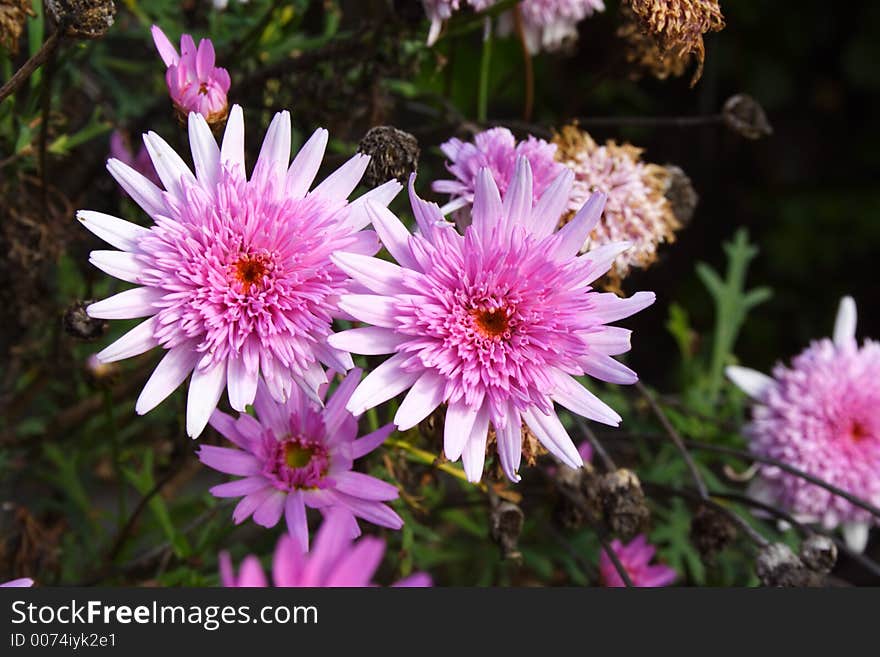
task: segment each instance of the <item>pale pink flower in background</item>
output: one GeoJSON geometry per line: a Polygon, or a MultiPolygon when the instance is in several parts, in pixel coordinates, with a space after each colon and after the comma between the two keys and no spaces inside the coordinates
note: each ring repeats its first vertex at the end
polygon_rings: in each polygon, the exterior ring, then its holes
{"type": "Polygon", "coordinates": [[[180,55],[159,27],[154,25],[151,29],[154,42],[161,57],[167,68],[166,81],[172,101],[183,119],[191,112],[197,112],[203,115],[209,123],[213,124],[227,118],[227,96],[231,83],[230,76],[226,69],[215,66],[215,52],[211,39],[201,39],[197,48],[191,35],[185,34],[181,36],[180,47],[180,55]]]}
{"type": "Polygon", "coordinates": [[[290,535],[306,550],[309,540],[306,507],[316,508],[325,513],[341,509],[353,536],[360,534],[355,517],[392,529],[399,529],[404,523],[384,502],[398,498],[397,487],[376,478],[353,470],[354,460],[378,448],[394,427],[389,425],[359,439],[357,419],[344,408],[362,375],[361,369],[353,369],[323,407],[294,387],[286,404],[274,401],[261,382],[254,403],[256,417],[242,413],[237,419],[215,410],[209,423],[219,432],[236,445],[238,449],[203,445],[197,455],[203,463],[217,470],[244,478],[213,487],[210,492],[217,497],[242,497],[232,514],[237,525],[252,516],[255,522],[265,527],[274,527],[284,514],[290,535]]]}
{"type": "Polygon", "coordinates": [[[431,23],[429,34],[427,41],[427,46],[432,46],[438,40],[444,22],[450,18],[454,12],[458,11],[464,5],[470,6],[475,11],[481,11],[493,5],[497,0],[422,0],[423,7],[431,23]]]}
{"type": "Polygon", "coordinates": [[[522,421],[549,451],[571,468],[581,467],[583,460],[554,410],[554,402],[590,419],[617,426],[621,417],[573,377],[586,374],[611,383],[632,384],[638,379],[634,372],[611,357],[630,350],[630,331],[606,324],[630,316],[654,302],[654,293],[640,292],[628,298],[594,292],[589,285],[604,274],[615,257],[629,244],[613,244],[578,257],[579,249],[599,218],[605,198],[597,193],[568,225],[556,232],[559,216],[567,205],[573,174],[564,169],[535,204],[532,176],[528,159],[521,157],[503,200],[489,168],[479,170],[472,211],[473,222],[461,235],[442,215],[439,207],[417,197],[410,179],[410,198],[419,231],[411,235],[396,216],[383,207],[367,204],[373,226],[397,264],[357,254],[335,253],[332,259],[371,293],[342,295],[340,306],[357,319],[373,326],[342,331],[329,339],[339,349],[364,354],[394,354],[363,379],[347,406],[356,415],[409,389],[393,420],[402,431],[414,427],[442,403],[446,403],[444,452],[452,462],[461,457],[468,480],[481,480],[489,424],[494,425],[501,466],[510,479],[517,482],[522,453],[522,421]]]}
{"type": "MultiPolygon", "coordinates": [[[[856,339],[856,307],[852,297],[845,297],[840,303],[832,338],[815,341],[788,365],[777,364],[770,377],[751,369],[735,366],[727,367],[727,376],[754,400],[752,419],[746,428],[751,450],[756,454],[777,459],[842,489],[874,505],[880,505],[880,343],[866,339],[860,347],[856,339]]],[[[787,509],[801,522],[819,522],[828,529],[840,526],[849,546],[861,552],[867,543],[870,528],[877,521],[869,512],[822,488],[773,466],[761,465],[758,477],[751,486],[751,493],[763,501],[787,509]]]]}
{"type": "Polygon", "coordinates": [[[19,578],[0,584],[0,587],[32,587],[34,584],[34,580],[30,578],[19,578]]]}
{"type": "Polygon", "coordinates": [[[533,200],[537,202],[564,167],[555,160],[556,146],[545,141],[531,136],[519,143],[508,128],[497,127],[476,134],[472,142],[465,142],[457,138],[451,139],[441,145],[441,149],[448,159],[447,169],[455,178],[451,180],[437,180],[432,183],[433,191],[450,195],[450,202],[442,208],[444,215],[454,211],[461,226],[467,225],[470,221],[470,207],[473,203],[478,173],[486,166],[501,194],[505,194],[513,178],[518,157],[525,157],[529,162],[533,179],[533,200]]]}
{"type": "MultiPolygon", "coordinates": [[[[661,564],[650,564],[656,552],[656,548],[648,543],[645,535],[641,534],[625,545],[616,539],[611,542],[611,547],[635,587],[663,587],[671,585],[677,577],[676,571],[671,567],[661,564]]],[[[607,587],[624,587],[625,583],[616,569],[610,556],[603,550],[600,556],[599,570],[602,584],[607,587]]]]}
{"type": "Polygon", "coordinates": [[[145,145],[141,145],[136,155],[125,135],[117,129],[111,134],[110,145],[110,157],[117,160],[127,165],[142,175],[155,184],[161,184],[150,157],[145,145]]]}
{"type": "Polygon", "coordinates": [[[350,355],[327,345],[333,319],[339,315],[338,296],[349,290],[350,279],[329,260],[332,253],[343,250],[373,255],[379,247],[375,232],[362,230],[369,222],[364,203],[369,199],[384,207],[399,192],[400,184],[392,180],[350,203],[346,200],[358,184],[370,159],[357,154],[309,192],[321,163],[328,138],[327,130],[317,129],[290,164],[291,126],[288,112],[278,113],[269,127],[250,180],[245,172],[244,121],[241,109],[235,105],[230,114],[222,144],[218,146],[203,115],[190,113],[188,130],[195,174],[163,139],[151,131],[143,138],[165,190],[118,160],[109,160],[108,171],[155,222],[148,228],[100,212],[80,211],[77,216],[87,228],[120,251],[92,251],[90,262],[107,273],[137,286],[88,307],[90,316],[107,319],[148,318],[97,355],[106,363],[136,356],[158,346],[167,351],[137,400],[136,411],[142,415],[158,405],[192,374],[187,401],[187,433],[194,438],[201,433],[226,388],[231,406],[242,413],[253,402],[261,376],[271,397],[285,403],[295,384],[317,400],[316,389],[327,380],[321,363],[341,372],[353,367],[350,355]]]}
{"type": "MultiPolygon", "coordinates": [[[[277,545],[273,561],[272,576],[274,587],[362,587],[373,586],[372,579],[380,564],[385,551],[385,542],[379,538],[368,536],[353,542],[348,519],[337,511],[332,511],[327,516],[317,532],[312,550],[307,553],[303,552],[300,545],[289,535],[282,536],[277,545]]],[[[226,587],[268,587],[268,581],[258,558],[252,555],[245,557],[237,575],[229,554],[223,551],[219,557],[221,584],[226,587]]],[[[416,573],[393,585],[400,587],[431,587],[431,577],[424,573],[416,573]]]]}
{"type": "MultiPolygon", "coordinates": [[[[577,24],[597,12],[603,12],[605,8],[603,0],[524,0],[518,4],[523,23],[523,31],[528,48],[533,54],[543,50],[554,51],[578,38],[577,24]]],[[[500,29],[502,34],[509,34],[514,31],[513,18],[509,12],[502,17],[500,29]]]]}

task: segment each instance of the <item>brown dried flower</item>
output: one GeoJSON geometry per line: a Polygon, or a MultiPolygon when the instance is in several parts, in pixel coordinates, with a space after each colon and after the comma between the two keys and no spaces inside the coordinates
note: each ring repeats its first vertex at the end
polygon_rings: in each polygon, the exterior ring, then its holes
{"type": "Polygon", "coordinates": [[[723,30],[725,23],[718,0],[630,0],[630,7],[637,18],[643,30],[654,38],[663,58],[670,56],[674,59],[686,61],[689,56],[693,56],[697,62],[697,67],[691,81],[691,87],[699,80],[702,74],[705,57],[704,33],[723,30]]]}
{"type": "Polygon", "coordinates": [[[375,187],[393,179],[404,181],[417,168],[420,151],[417,139],[411,134],[398,129],[392,126],[377,126],[370,129],[365,135],[359,144],[358,151],[371,157],[370,162],[361,181],[368,187],[375,187]]]}
{"type": "Polygon", "coordinates": [[[18,43],[22,32],[26,24],[27,17],[35,15],[31,6],[31,0],[0,0],[0,46],[14,56],[18,53],[18,43]]]}
{"type": "Polygon", "coordinates": [[[615,471],[604,474],[599,481],[599,491],[606,523],[611,531],[625,541],[629,540],[639,533],[644,530],[650,515],[639,479],[635,473],[625,468],[621,468],[615,471]]]}
{"type": "Polygon", "coordinates": [[[94,39],[102,37],[114,23],[116,10],[113,0],[45,0],[46,8],[57,23],[65,26],[65,33],[69,36],[85,39],[94,39]]]}
{"type": "Polygon", "coordinates": [[[583,250],[605,245],[613,242],[630,241],[633,245],[616,259],[611,270],[607,287],[617,289],[632,267],[646,268],[656,260],[659,243],[675,241],[674,232],[682,225],[673,212],[673,206],[665,195],[670,186],[672,174],[668,168],[641,160],[642,150],[628,143],[618,144],[612,139],[599,146],[586,131],[572,125],[564,127],[554,136],[553,143],[557,146],[556,159],[571,169],[576,174],[570,198],[569,211],[563,218],[563,224],[571,219],[595,191],[605,193],[607,200],[601,220],[591,234],[583,250]]]}

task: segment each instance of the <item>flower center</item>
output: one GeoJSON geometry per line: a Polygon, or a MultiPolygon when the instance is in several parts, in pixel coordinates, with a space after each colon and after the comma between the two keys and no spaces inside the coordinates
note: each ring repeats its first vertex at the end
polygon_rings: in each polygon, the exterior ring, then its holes
{"type": "Polygon", "coordinates": [[[320,488],[324,485],[330,462],[330,455],[323,442],[293,435],[279,440],[270,432],[263,438],[266,457],[263,473],[278,489],[288,491],[320,488]]]}
{"type": "Polygon", "coordinates": [[[303,468],[309,464],[314,454],[314,449],[295,442],[291,441],[284,443],[283,447],[284,451],[284,460],[288,467],[294,469],[303,468]]]}
{"type": "Polygon", "coordinates": [[[201,82],[199,88],[198,93],[202,95],[207,95],[208,91],[207,83],[203,82],[201,82]]]}
{"type": "Polygon", "coordinates": [[[495,309],[476,309],[470,312],[476,328],[484,337],[491,338],[495,338],[504,335],[509,329],[508,315],[504,309],[497,308],[495,309]]]}
{"type": "Polygon", "coordinates": [[[852,441],[856,443],[859,443],[871,436],[869,429],[861,422],[857,420],[852,422],[849,434],[852,441]]]}
{"type": "Polygon", "coordinates": [[[241,283],[244,292],[247,293],[252,286],[261,284],[265,276],[272,268],[272,264],[267,254],[257,253],[259,254],[242,254],[239,258],[233,265],[232,269],[233,277],[241,283]]]}

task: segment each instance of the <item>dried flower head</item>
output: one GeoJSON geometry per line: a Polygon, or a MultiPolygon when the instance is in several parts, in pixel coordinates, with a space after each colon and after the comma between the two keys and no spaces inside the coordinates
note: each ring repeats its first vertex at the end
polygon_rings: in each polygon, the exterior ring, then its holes
{"type": "Polygon", "coordinates": [[[632,470],[621,468],[615,471],[604,474],[599,480],[599,492],[606,523],[611,531],[626,541],[644,529],[648,521],[650,514],[638,476],[632,470]]]}
{"type": "Polygon", "coordinates": [[[702,35],[712,31],[720,31],[725,25],[718,0],[630,0],[630,7],[638,19],[643,29],[654,37],[662,54],[671,53],[673,57],[681,59],[693,54],[697,62],[697,67],[691,82],[691,86],[701,78],[705,56],[705,48],[702,35]]]}
{"type": "Polygon", "coordinates": [[[57,23],[64,26],[66,35],[84,39],[94,39],[102,37],[114,23],[116,10],[113,0],[46,0],[45,4],[47,9],[57,23]]]}
{"type": "Polygon", "coordinates": [[[411,134],[391,126],[377,126],[370,129],[362,139],[358,148],[358,152],[366,154],[371,158],[363,179],[363,183],[369,186],[376,186],[390,180],[395,179],[403,181],[416,170],[420,151],[417,139],[411,134]]]}
{"type": "Polygon", "coordinates": [[[18,53],[18,43],[29,16],[35,16],[31,0],[0,0],[0,46],[14,56],[18,53]]]}
{"type": "Polygon", "coordinates": [[[728,515],[709,505],[700,505],[694,514],[691,523],[690,537],[704,562],[712,562],[715,556],[735,540],[738,532],[735,523],[728,515]]]}
{"type": "Polygon", "coordinates": [[[681,53],[677,51],[664,51],[659,44],[657,38],[644,28],[641,21],[632,11],[628,5],[621,5],[621,22],[616,35],[625,42],[625,54],[628,63],[632,65],[629,76],[637,81],[645,71],[657,79],[663,80],[669,77],[678,77],[684,74],[692,59],[692,55],[687,52],[681,53]]]}
{"type": "Polygon", "coordinates": [[[756,558],[755,567],[756,573],[764,586],[771,587],[803,587],[813,585],[817,583],[816,573],[813,573],[789,547],[783,543],[772,543],[762,548],[756,558]]]}
{"type": "Polygon", "coordinates": [[[832,569],[837,561],[838,551],[837,546],[833,539],[828,536],[821,534],[812,534],[802,541],[799,551],[799,555],[803,563],[810,569],[819,574],[828,574],[832,569]]]}
{"type": "Polygon", "coordinates": [[[601,219],[583,246],[583,251],[624,240],[632,246],[615,259],[611,273],[612,287],[627,276],[631,267],[646,268],[656,260],[659,243],[674,241],[674,232],[681,226],[665,193],[669,185],[670,173],[665,167],[641,161],[642,150],[630,144],[619,145],[612,140],[601,146],[596,143],[587,132],[573,125],[564,127],[552,140],[557,147],[556,159],[574,172],[575,178],[569,203],[569,212],[563,221],[567,221],[593,192],[602,192],[608,199],[601,219]]]}
{"type": "Polygon", "coordinates": [[[97,300],[86,300],[74,302],[65,310],[62,321],[65,332],[69,335],[80,340],[90,341],[102,336],[105,333],[108,326],[108,322],[102,319],[93,318],[88,315],[86,308],[97,300]]]}

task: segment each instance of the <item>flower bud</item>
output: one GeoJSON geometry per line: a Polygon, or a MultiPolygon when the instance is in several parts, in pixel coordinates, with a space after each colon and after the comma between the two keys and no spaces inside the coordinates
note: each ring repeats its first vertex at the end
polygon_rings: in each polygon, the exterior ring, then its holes
{"type": "Polygon", "coordinates": [[[732,131],[747,139],[756,140],[771,135],[773,130],[761,105],[753,98],[746,94],[738,94],[729,98],[725,103],[722,109],[722,118],[725,125],[732,131]]]}
{"type": "Polygon", "coordinates": [[[816,585],[816,577],[792,551],[785,543],[773,543],[762,548],[756,559],[756,573],[765,587],[801,587],[816,585]]]}
{"type": "Polygon", "coordinates": [[[700,554],[701,558],[704,562],[711,562],[715,556],[730,544],[737,537],[737,528],[729,516],[709,506],[701,505],[697,510],[692,518],[690,536],[692,542],[700,554]]]}

